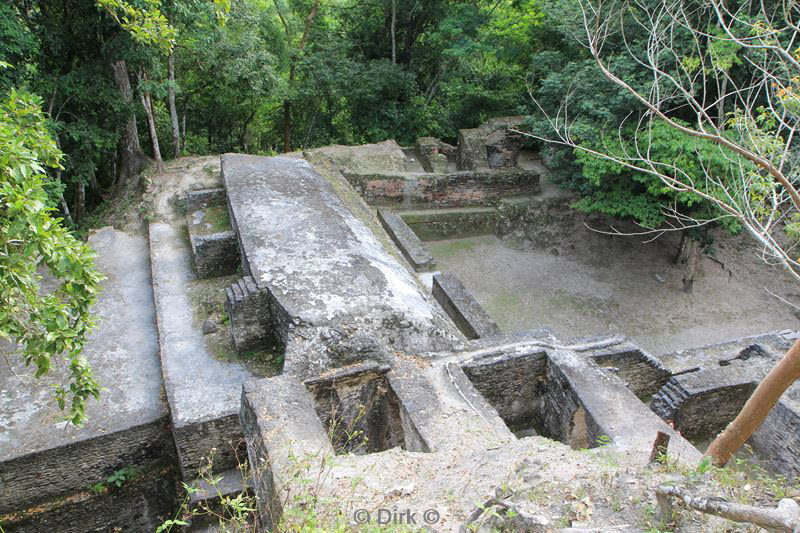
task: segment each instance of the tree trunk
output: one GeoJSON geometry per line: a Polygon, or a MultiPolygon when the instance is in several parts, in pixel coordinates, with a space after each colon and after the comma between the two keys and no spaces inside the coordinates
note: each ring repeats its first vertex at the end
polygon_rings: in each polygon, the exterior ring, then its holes
{"type": "MultiPolygon", "coordinates": [[[[141,150],[135,114],[131,111],[123,128],[119,146],[120,163],[118,176],[115,174],[116,185],[121,186],[138,173],[146,163],[147,157],[141,150]]],[[[112,64],[116,85],[121,94],[122,100],[129,105],[133,103],[133,93],[130,82],[127,66],[124,60],[117,60],[112,64]]]]}
{"type": "Polygon", "coordinates": [[[746,441],[761,424],[786,390],[790,386],[800,377],[800,339],[798,339],[778,363],[774,366],[749,398],[740,412],[724,431],[720,433],[707,449],[706,456],[711,457],[716,466],[724,466],[730,458],[746,441]]]}
{"type": "Polygon", "coordinates": [[[683,487],[663,485],[656,488],[656,497],[660,512],[660,519],[667,523],[673,521],[673,511],[670,499],[675,498],[680,500],[688,507],[704,513],[716,515],[736,522],[754,524],[770,531],[797,531],[800,526],[800,508],[794,500],[789,498],[782,499],[776,508],[764,508],[730,502],[718,497],[712,497],[696,496],[683,487]]]}
{"type": "Polygon", "coordinates": [[[725,124],[725,113],[724,109],[725,101],[725,95],[727,91],[727,87],[728,83],[727,73],[723,73],[724,75],[720,92],[721,94],[718,96],[719,100],[717,106],[717,126],[719,129],[723,129],[725,124]]]}
{"type": "Polygon", "coordinates": [[[168,103],[172,127],[172,134],[174,153],[175,158],[180,157],[181,149],[181,139],[175,95],[176,91],[175,86],[174,52],[171,48],[168,57],[168,78],[169,82],[168,91],[168,103]]]}
{"type": "Polygon", "coordinates": [[[91,168],[89,172],[89,181],[91,189],[97,194],[100,195],[102,194],[102,191],[97,180],[96,173],[94,169],[95,168],[91,168]]]}
{"type": "Polygon", "coordinates": [[[185,150],[186,140],[186,129],[187,117],[189,98],[187,97],[184,101],[182,115],[182,126],[181,141],[181,145],[185,150]]]}
{"type": "MultiPolygon", "coordinates": [[[[284,152],[291,152],[292,111],[290,99],[286,98],[283,104],[284,152]]],[[[314,0],[310,11],[305,20],[303,34],[297,46],[298,55],[302,52],[307,41],[310,35],[312,24],[318,12],[320,0],[314,0]]],[[[287,44],[287,48],[291,54],[293,37],[287,21],[282,12],[278,1],[274,0],[275,7],[280,20],[284,28],[287,44]]],[[[289,89],[293,89],[295,77],[295,67],[296,57],[290,54],[289,77],[289,89]]]]}
{"type": "MultiPolygon", "coordinates": [[[[149,91],[139,89],[141,102],[146,114],[151,142],[153,156],[160,171],[163,166],[163,162],[161,157],[153,108],[149,91]]],[[[147,82],[147,73],[142,69],[140,76],[140,82],[147,82]]]]}
{"type": "Polygon", "coordinates": [[[685,292],[692,292],[693,284],[696,270],[700,257],[700,246],[698,241],[683,233],[680,240],[678,252],[673,262],[682,268],[683,274],[683,284],[685,292]]]}
{"type": "Polygon", "coordinates": [[[396,26],[397,4],[397,0],[391,0],[391,7],[392,11],[391,16],[391,33],[392,55],[392,63],[396,65],[396,26]]]}
{"type": "MultiPolygon", "coordinates": [[[[283,105],[283,120],[284,132],[283,130],[284,144],[283,150],[286,154],[291,151],[291,105],[290,101],[286,98],[283,105]]],[[[291,84],[291,77],[290,79],[290,86],[291,84]]]]}
{"type": "MultiPolygon", "coordinates": [[[[71,215],[68,205],[67,201],[64,199],[63,191],[59,193],[59,198],[62,210],[67,221],[69,222],[70,226],[74,226],[74,222],[71,215]]],[[[56,181],[60,183],[62,175],[61,169],[56,172],[56,181]]],[[[56,141],[60,150],[60,143],[58,142],[58,138],[56,135],[56,141]]]]}
{"type": "Polygon", "coordinates": [[[83,181],[79,181],[77,185],[75,197],[75,222],[78,223],[84,218],[85,210],[85,187],[83,181]]]}

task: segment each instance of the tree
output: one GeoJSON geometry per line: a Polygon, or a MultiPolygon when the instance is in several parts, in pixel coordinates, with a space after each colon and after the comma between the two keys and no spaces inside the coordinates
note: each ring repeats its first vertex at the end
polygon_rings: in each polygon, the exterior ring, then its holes
{"type": "Polygon", "coordinates": [[[102,278],[93,265],[93,254],[86,246],[71,235],[52,214],[45,186],[47,179],[44,166],[59,168],[61,155],[48,131],[38,98],[12,90],[7,98],[0,103],[0,257],[0,337],[18,345],[26,365],[34,365],[36,378],[47,375],[56,363],[65,369],[68,383],[54,386],[54,399],[70,423],[79,424],[84,420],[86,403],[90,397],[98,398],[100,390],[87,363],[80,355],[91,330],[90,309],[102,278]],[[61,284],[52,291],[44,291],[39,269],[44,267],[61,284]]]}
{"type": "MultiPolygon", "coordinates": [[[[318,13],[320,6],[320,0],[313,0],[308,13],[303,22],[303,29],[299,39],[295,45],[295,30],[292,29],[279,0],[273,0],[275,8],[284,30],[286,42],[286,49],[289,55],[288,64],[288,88],[291,92],[294,88],[297,62],[305,47],[311,32],[314,20],[318,13]]],[[[291,152],[292,113],[292,102],[287,96],[283,103],[284,152],[291,152]]]]}
{"type": "MultiPolygon", "coordinates": [[[[654,178],[677,194],[689,194],[713,207],[721,217],[733,218],[761,244],[764,258],[780,264],[800,280],[800,263],[778,234],[783,229],[795,233],[800,219],[800,194],[797,189],[798,152],[795,147],[800,107],[800,56],[796,43],[800,7],[796,2],[747,0],[724,4],[718,0],[703,4],[684,0],[581,0],[576,6],[579,23],[578,36],[599,73],[636,103],[626,119],[616,125],[616,141],[586,143],[574,129],[574,101],[570,92],[555,110],[538,100],[535,104],[557,136],[534,136],[654,178]],[[699,143],[690,152],[697,174],[687,169],[682,157],[659,157],[658,135],[665,127],[682,137],[699,143]],[[723,168],[710,164],[707,147],[711,146],[723,168]]],[[[756,390],[744,410],[708,449],[716,463],[723,464],[758,426],[786,388],[800,375],[800,349],[791,349],[756,390]]],[[[676,229],[702,226],[709,221],[670,207],[664,213],[676,229]]],[[[664,228],[650,228],[655,233],[664,228]]]]}

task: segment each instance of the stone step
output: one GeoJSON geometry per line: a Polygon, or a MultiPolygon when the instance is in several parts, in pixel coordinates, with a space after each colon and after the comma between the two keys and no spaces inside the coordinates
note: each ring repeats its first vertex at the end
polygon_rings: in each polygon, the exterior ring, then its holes
{"type": "MultiPolygon", "coordinates": [[[[215,483],[211,483],[205,479],[199,478],[188,484],[194,489],[198,489],[189,498],[189,509],[196,510],[202,512],[206,509],[210,509],[214,514],[225,516],[230,516],[230,512],[225,509],[222,502],[225,498],[236,498],[244,489],[249,496],[253,492],[248,479],[247,486],[239,468],[233,468],[214,475],[215,483]]],[[[216,517],[206,512],[192,518],[187,530],[193,533],[208,533],[228,530],[225,526],[221,526],[216,517]]]]}
{"type": "Polygon", "coordinates": [[[226,289],[226,307],[230,320],[232,334],[237,351],[240,352],[262,346],[271,336],[269,302],[266,293],[259,291],[255,282],[251,276],[245,276],[239,279],[226,289]]]}

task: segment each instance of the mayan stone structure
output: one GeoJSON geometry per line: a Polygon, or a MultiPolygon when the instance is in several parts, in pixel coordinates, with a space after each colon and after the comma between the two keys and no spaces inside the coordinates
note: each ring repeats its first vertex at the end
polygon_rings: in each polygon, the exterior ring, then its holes
{"type": "MultiPolygon", "coordinates": [[[[141,236],[105,227],[88,239],[107,278],[96,312],[100,319],[86,354],[107,392],[90,409],[87,427],[63,429],[38,400],[47,388],[20,388],[13,369],[0,368],[0,522],[8,532],[152,531],[179,506],[178,482],[196,486],[188,505],[246,492],[255,496],[259,514],[253,526],[261,532],[275,529],[291,496],[308,484],[298,473],[298,464],[329,464],[317,497],[334,501],[349,493],[345,515],[387,496],[396,504],[420,509],[473,481],[493,490],[498,473],[537,468],[537,454],[562,457],[565,450],[607,450],[640,467],[648,463],[655,435],[670,435],[669,454],[677,462],[694,463],[702,456],[694,444],[728,423],[772,364],[797,335],[787,331],[656,356],[620,336],[558,338],[545,328],[511,334],[503,332],[466,286],[452,273],[439,271],[425,240],[461,235],[531,231],[525,223],[547,212],[547,201],[539,198],[542,164],[521,158],[522,140],[513,130],[522,120],[512,117],[459,133],[458,147],[428,137],[405,149],[391,141],[360,147],[333,146],[277,157],[228,154],[199,181],[155,194],[156,214],[141,236]],[[109,477],[132,467],[138,473],[118,489],[106,487],[109,477]],[[215,490],[197,477],[208,466],[221,481],[215,490]],[[237,466],[249,463],[249,485],[237,466]]],[[[795,384],[751,440],[754,450],[777,471],[793,476],[800,473],[800,395],[795,384]]],[[[436,509],[436,531],[458,531],[465,517],[436,509]]],[[[215,531],[197,518],[187,531],[215,531]]]]}

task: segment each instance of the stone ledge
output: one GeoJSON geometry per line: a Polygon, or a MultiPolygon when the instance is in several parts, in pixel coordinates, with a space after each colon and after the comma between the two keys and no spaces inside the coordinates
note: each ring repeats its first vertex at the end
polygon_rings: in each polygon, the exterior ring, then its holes
{"type": "Polygon", "coordinates": [[[226,201],[225,191],[224,188],[213,188],[211,189],[205,189],[187,192],[184,196],[183,201],[183,206],[187,212],[190,212],[209,207],[224,205],[226,201]]]}
{"type": "Polygon", "coordinates": [[[470,237],[481,235],[494,235],[499,211],[494,207],[465,207],[463,208],[450,208],[401,211],[397,213],[418,237],[423,241],[470,237]]]}
{"type": "Polygon", "coordinates": [[[148,471],[141,477],[125,483],[120,487],[111,487],[100,495],[86,490],[57,501],[51,501],[24,512],[4,516],[0,515],[0,525],[9,533],[38,533],[47,532],[70,533],[103,532],[139,533],[153,531],[175,512],[178,501],[175,491],[174,469],[148,471]]]}
{"type": "Polygon", "coordinates": [[[536,170],[514,169],[461,171],[443,174],[411,173],[396,172],[392,173],[367,173],[343,172],[344,176],[361,195],[368,204],[384,206],[400,205],[405,208],[422,207],[456,207],[496,205],[504,198],[535,195],[539,193],[540,173],[536,170]]]}
{"type": "Polygon", "coordinates": [[[242,440],[242,433],[236,419],[241,384],[254,376],[243,364],[215,359],[207,349],[199,326],[194,325],[194,312],[187,285],[195,278],[191,268],[191,251],[179,227],[153,221],[149,227],[153,288],[157,313],[158,339],[160,346],[161,369],[173,424],[173,432],[183,478],[191,480],[213,447],[217,448],[219,460],[215,464],[215,471],[222,471],[237,465],[232,445],[242,440]]]}
{"type": "Polygon", "coordinates": [[[434,270],[436,266],[434,259],[431,253],[425,245],[410,228],[399,215],[384,209],[378,209],[378,217],[384,228],[397,246],[406,259],[417,272],[428,272],[434,270]]]}
{"type": "Polygon", "coordinates": [[[449,274],[438,274],[433,277],[433,295],[445,311],[449,315],[456,325],[468,339],[496,336],[501,334],[501,330],[472,295],[464,286],[456,276],[449,274]]]}

